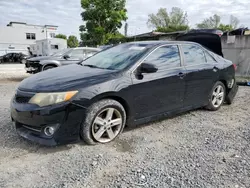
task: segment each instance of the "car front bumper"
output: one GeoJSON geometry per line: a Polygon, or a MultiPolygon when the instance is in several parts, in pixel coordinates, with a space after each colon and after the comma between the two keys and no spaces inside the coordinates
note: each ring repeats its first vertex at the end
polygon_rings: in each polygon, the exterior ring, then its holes
{"type": "Polygon", "coordinates": [[[36,105],[28,104],[29,103],[24,104],[18,103],[13,99],[11,103],[11,117],[17,132],[21,136],[29,140],[43,145],[52,146],[71,143],[76,142],[80,140],[80,126],[85,116],[86,109],[77,105],[70,103],[65,103],[41,108],[36,105]],[[44,131],[47,126],[52,126],[56,127],[56,132],[51,136],[46,136],[44,131]]]}
{"type": "Polygon", "coordinates": [[[29,73],[38,73],[39,72],[39,68],[37,67],[25,67],[26,72],[29,73]]]}
{"type": "Polygon", "coordinates": [[[41,68],[41,64],[40,66],[39,62],[31,62],[27,60],[26,59],[25,65],[25,69],[27,73],[32,73],[30,74],[35,73],[36,73],[40,72],[41,68]]]}

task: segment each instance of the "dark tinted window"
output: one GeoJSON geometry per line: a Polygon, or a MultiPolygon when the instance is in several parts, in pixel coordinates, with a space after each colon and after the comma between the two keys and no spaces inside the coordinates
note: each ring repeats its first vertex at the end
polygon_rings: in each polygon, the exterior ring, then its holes
{"type": "Polygon", "coordinates": [[[145,61],[145,63],[148,63],[155,64],[159,71],[162,70],[173,68],[180,67],[180,63],[181,63],[180,59],[179,50],[177,46],[165,46],[159,48],[150,55],[145,61]]]}
{"type": "Polygon", "coordinates": [[[182,45],[182,48],[184,56],[185,65],[190,66],[188,65],[193,65],[197,64],[206,63],[206,61],[205,57],[204,52],[199,46],[195,45],[182,45]]]}
{"type": "Polygon", "coordinates": [[[35,40],[36,38],[36,34],[34,33],[26,33],[26,39],[31,40],[35,40]]]}
{"type": "Polygon", "coordinates": [[[154,44],[142,44],[138,42],[139,43],[129,43],[121,44],[103,51],[102,51],[87,59],[81,64],[86,65],[90,65],[105,69],[121,70],[130,66],[137,62],[140,58],[150,50],[154,44]]]}

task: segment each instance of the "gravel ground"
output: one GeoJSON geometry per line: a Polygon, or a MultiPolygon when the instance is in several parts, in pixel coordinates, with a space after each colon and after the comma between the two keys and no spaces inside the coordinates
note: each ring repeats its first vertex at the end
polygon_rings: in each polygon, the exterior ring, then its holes
{"type": "Polygon", "coordinates": [[[20,63],[18,64],[0,64],[0,84],[7,82],[5,81],[11,82],[15,82],[20,81],[25,78],[31,75],[27,73],[26,72],[24,67],[26,66],[24,64],[20,64],[20,63]]]}
{"type": "Polygon", "coordinates": [[[0,187],[22,187],[27,188],[32,187],[61,188],[65,187],[74,188],[83,187],[92,188],[115,187],[119,188],[132,187],[148,187],[152,188],[157,187],[228,187],[233,188],[250,187],[250,123],[249,119],[250,107],[250,87],[241,87],[234,102],[231,106],[225,105],[217,112],[210,112],[203,110],[193,111],[171,119],[142,126],[132,130],[127,130],[117,139],[113,142],[105,145],[87,146],[81,143],[52,148],[40,146],[29,142],[17,136],[10,121],[9,112],[9,102],[18,82],[2,83],[0,85],[0,155],[0,187]]]}

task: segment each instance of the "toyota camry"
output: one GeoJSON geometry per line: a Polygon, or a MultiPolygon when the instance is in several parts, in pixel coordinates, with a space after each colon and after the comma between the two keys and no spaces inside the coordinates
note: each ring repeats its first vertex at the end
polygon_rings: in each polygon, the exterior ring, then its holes
{"type": "Polygon", "coordinates": [[[125,126],[133,126],[164,118],[187,111],[199,108],[203,108],[214,111],[218,110],[224,103],[231,104],[238,88],[235,82],[235,65],[222,57],[220,42],[218,36],[213,34],[205,35],[192,34],[191,36],[182,37],[177,41],[145,41],[126,43],[118,45],[100,52],[80,63],[45,71],[27,78],[20,83],[11,102],[11,117],[18,134],[27,139],[45,145],[54,145],[71,143],[82,139],[88,144],[106,143],[115,139],[123,130],[125,126]],[[192,35],[195,35],[195,42],[191,42],[193,38],[192,35]]]}

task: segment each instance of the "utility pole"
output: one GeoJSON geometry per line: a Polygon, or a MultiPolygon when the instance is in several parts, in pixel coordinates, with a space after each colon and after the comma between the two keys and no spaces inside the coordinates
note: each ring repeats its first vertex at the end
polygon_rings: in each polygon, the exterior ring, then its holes
{"type": "Polygon", "coordinates": [[[128,31],[128,23],[126,21],[124,29],[124,33],[125,37],[127,37],[128,31]]]}

